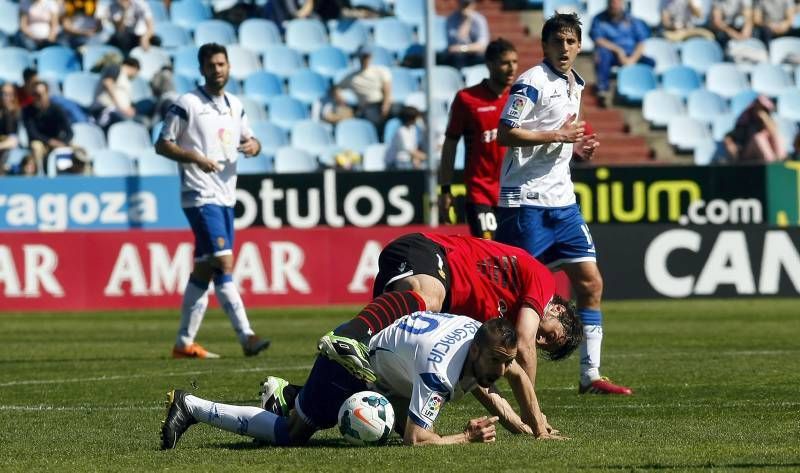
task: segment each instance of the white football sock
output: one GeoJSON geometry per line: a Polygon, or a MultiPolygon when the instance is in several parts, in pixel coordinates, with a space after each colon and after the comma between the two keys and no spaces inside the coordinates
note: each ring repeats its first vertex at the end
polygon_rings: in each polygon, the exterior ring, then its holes
{"type": "MultiPolygon", "coordinates": [[[[248,406],[241,406],[222,404],[206,400],[190,395],[185,395],[185,403],[191,414],[197,421],[211,425],[226,431],[255,438],[274,444],[280,443],[279,435],[286,436],[287,432],[276,432],[276,423],[282,418],[258,407],[248,406]]],[[[285,420],[281,420],[277,430],[285,430],[285,420]]]]}
{"type": "Polygon", "coordinates": [[[193,343],[198,332],[206,311],[208,304],[208,286],[203,287],[201,282],[194,280],[190,278],[185,288],[181,310],[181,321],[176,341],[176,345],[180,347],[187,347],[193,343]]]}
{"type": "Polygon", "coordinates": [[[215,289],[216,295],[220,304],[230,320],[231,324],[236,332],[241,344],[245,344],[249,336],[254,335],[249,323],[242,299],[236,286],[229,275],[224,276],[215,278],[215,289]]]}
{"type": "Polygon", "coordinates": [[[603,330],[601,325],[584,325],[584,339],[580,346],[580,361],[581,383],[585,385],[590,383],[595,380],[600,378],[600,374],[599,370],[600,366],[602,340],[603,336],[603,330]]]}

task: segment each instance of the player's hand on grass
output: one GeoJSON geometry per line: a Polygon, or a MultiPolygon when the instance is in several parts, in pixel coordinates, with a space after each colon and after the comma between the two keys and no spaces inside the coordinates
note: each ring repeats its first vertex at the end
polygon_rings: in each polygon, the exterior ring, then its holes
{"type": "Polygon", "coordinates": [[[477,419],[473,419],[469,421],[465,429],[465,434],[469,442],[494,442],[496,438],[496,429],[495,424],[500,418],[496,416],[490,417],[484,416],[477,419]]]}
{"type": "Polygon", "coordinates": [[[558,140],[559,142],[574,143],[582,139],[585,131],[585,121],[575,121],[576,114],[569,114],[561,127],[557,130],[559,139],[558,140]]]}
{"type": "Polygon", "coordinates": [[[451,193],[440,193],[438,201],[439,217],[440,223],[454,224],[451,218],[451,210],[453,206],[453,198],[451,193]]]}
{"type": "Polygon", "coordinates": [[[563,436],[559,434],[548,433],[546,432],[544,433],[540,433],[536,435],[536,439],[539,440],[569,440],[569,437],[563,436]]]}

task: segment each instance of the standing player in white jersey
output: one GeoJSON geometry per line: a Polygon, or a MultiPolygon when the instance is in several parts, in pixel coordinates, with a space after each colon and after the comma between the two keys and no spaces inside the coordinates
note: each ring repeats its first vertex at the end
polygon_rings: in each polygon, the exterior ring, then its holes
{"type": "Polygon", "coordinates": [[[381,391],[391,400],[396,416],[395,429],[401,432],[406,445],[455,444],[474,442],[493,442],[496,437],[495,422],[499,421],[513,433],[532,434],[530,427],[524,424],[505,399],[487,389],[502,376],[506,377],[519,403],[531,394],[530,384],[525,373],[515,361],[517,338],[513,324],[505,318],[495,318],[483,324],[468,317],[428,312],[417,312],[401,318],[372,338],[369,346],[371,363],[379,377],[378,385],[367,383],[355,377],[339,364],[323,356],[318,356],[306,382],[300,391],[294,409],[285,417],[257,407],[227,405],[205,400],[178,390],[170,392],[168,412],[161,434],[161,449],[172,449],[188,427],[198,422],[206,423],[224,430],[256,438],[268,443],[281,446],[305,444],[315,432],[335,426],[340,405],[351,395],[367,389],[381,391]],[[449,435],[439,435],[432,429],[445,403],[459,399],[470,391],[496,417],[471,419],[463,432],[449,435]]]}
{"type": "Polygon", "coordinates": [[[254,138],[241,102],[234,96],[224,91],[230,69],[226,48],[210,42],[199,49],[198,58],[205,84],[181,96],[167,111],[164,126],[156,145],[156,152],[179,163],[181,182],[181,204],[195,236],[194,267],[184,292],[179,332],[171,355],[176,358],[219,358],[217,354],[208,351],[194,341],[208,305],[208,287],[213,277],[217,298],[237,334],[246,356],[254,356],[269,346],[269,341],[257,337],[250,326],[242,299],[232,278],[233,260],[233,227],[236,180],[236,161],[240,152],[248,156],[256,156],[260,150],[260,143],[254,138]]]}
{"type": "Polygon", "coordinates": [[[613,383],[599,373],[602,336],[602,316],[600,308],[603,281],[596,262],[595,248],[588,228],[576,203],[569,165],[574,145],[579,146],[585,158],[590,159],[599,145],[595,134],[584,136],[584,122],[577,120],[584,81],[572,68],[581,46],[581,23],[576,14],[556,14],[545,22],[542,32],[542,41],[545,60],[522,74],[512,87],[498,127],[498,143],[509,147],[501,168],[497,241],[523,248],[552,269],[561,268],[566,272],[576,293],[578,313],[584,326],[584,340],[581,345],[579,393],[632,394],[631,389],[613,383]]]}

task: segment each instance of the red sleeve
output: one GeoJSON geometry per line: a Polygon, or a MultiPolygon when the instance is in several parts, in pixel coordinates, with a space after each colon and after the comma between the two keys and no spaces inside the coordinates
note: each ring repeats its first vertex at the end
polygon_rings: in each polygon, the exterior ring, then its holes
{"type": "Polygon", "coordinates": [[[548,268],[538,262],[533,265],[523,265],[523,272],[522,276],[523,280],[523,302],[532,307],[542,317],[546,306],[554,296],[556,287],[554,277],[548,268]]]}
{"type": "Polygon", "coordinates": [[[448,124],[445,134],[447,138],[458,140],[464,134],[465,122],[467,115],[467,108],[463,100],[461,91],[456,96],[451,106],[448,124]]]}

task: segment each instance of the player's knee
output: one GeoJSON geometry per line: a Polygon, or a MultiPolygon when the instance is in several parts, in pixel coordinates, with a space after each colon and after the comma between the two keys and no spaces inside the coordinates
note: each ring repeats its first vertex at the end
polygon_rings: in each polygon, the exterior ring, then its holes
{"type": "Polygon", "coordinates": [[[575,283],[574,287],[579,297],[591,299],[595,299],[599,301],[602,295],[603,287],[603,281],[598,272],[597,274],[583,278],[575,283]]]}

